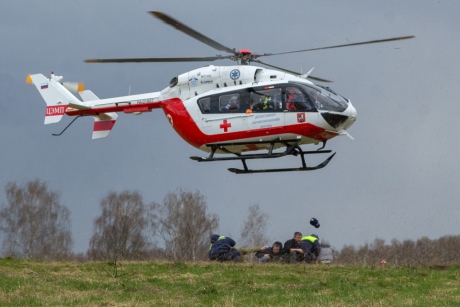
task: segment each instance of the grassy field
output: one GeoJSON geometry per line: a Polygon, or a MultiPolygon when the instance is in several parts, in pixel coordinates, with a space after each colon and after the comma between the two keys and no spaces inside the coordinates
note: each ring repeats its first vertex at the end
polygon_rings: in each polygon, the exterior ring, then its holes
{"type": "Polygon", "coordinates": [[[343,266],[327,265],[230,264],[210,263],[132,262],[122,262],[117,274],[122,276],[114,277],[113,266],[107,263],[91,262],[82,264],[70,262],[53,262],[7,259],[0,259],[0,306],[263,306],[448,306],[460,306],[460,266],[442,267],[343,266]]]}

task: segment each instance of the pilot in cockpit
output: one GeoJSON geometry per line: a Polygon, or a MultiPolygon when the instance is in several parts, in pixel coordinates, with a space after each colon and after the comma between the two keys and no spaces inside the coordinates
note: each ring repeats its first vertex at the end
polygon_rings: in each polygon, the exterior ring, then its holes
{"type": "Polygon", "coordinates": [[[292,87],[287,89],[286,108],[288,110],[296,110],[296,104],[295,106],[296,96],[296,89],[298,92],[298,89],[292,87]]]}
{"type": "Polygon", "coordinates": [[[308,102],[306,101],[305,97],[301,91],[297,88],[293,87],[289,87],[287,88],[286,109],[289,110],[304,111],[308,111],[312,109],[308,102]]]}

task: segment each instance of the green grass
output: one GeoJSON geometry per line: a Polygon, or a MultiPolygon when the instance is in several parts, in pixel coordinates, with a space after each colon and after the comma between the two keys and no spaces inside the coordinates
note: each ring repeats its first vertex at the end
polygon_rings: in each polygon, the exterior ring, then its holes
{"type": "Polygon", "coordinates": [[[112,268],[105,262],[92,262],[81,264],[69,262],[53,262],[7,259],[0,259],[0,306],[216,306],[407,306],[460,306],[460,267],[417,267],[367,266],[247,264],[195,263],[151,262],[122,262],[120,277],[114,278],[108,272],[112,268]]]}

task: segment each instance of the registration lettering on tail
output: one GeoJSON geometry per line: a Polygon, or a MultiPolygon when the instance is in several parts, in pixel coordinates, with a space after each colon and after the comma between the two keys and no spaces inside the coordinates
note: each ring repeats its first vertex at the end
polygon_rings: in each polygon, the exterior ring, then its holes
{"type": "Polygon", "coordinates": [[[47,106],[46,108],[46,112],[45,116],[63,116],[67,108],[67,105],[56,105],[54,106],[47,106]]]}

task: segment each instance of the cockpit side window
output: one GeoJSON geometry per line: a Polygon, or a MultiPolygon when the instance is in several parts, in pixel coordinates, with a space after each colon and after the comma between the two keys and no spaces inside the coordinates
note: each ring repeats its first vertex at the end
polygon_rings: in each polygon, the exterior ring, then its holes
{"type": "Polygon", "coordinates": [[[285,102],[286,110],[291,111],[303,111],[301,112],[315,111],[315,110],[312,106],[311,101],[309,101],[308,96],[305,95],[299,88],[292,86],[288,86],[285,90],[285,102]]]}
{"type": "Polygon", "coordinates": [[[318,87],[309,86],[305,85],[301,85],[306,92],[309,98],[313,103],[318,110],[325,110],[329,111],[342,112],[347,109],[348,105],[346,101],[341,97],[337,95],[322,89],[318,87]]]}

